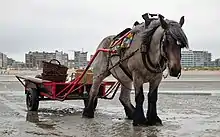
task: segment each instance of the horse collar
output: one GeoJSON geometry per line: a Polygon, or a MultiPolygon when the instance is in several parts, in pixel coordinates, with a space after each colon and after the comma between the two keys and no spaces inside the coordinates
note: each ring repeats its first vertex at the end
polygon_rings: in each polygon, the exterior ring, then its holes
{"type": "Polygon", "coordinates": [[[157,65],[155,66],[151,60],[150,61],[149,50],[149,46],[147,49],[146,45],[142,45],[142,47],[145,46],[147,50],[145,52],[141,52],[142,56],[143,63],[146,69],[153,73],[162,73],[166,68],[166,62],[167,58],[163,50],[164,43],[166,39],[166,32],[164,32],[163,35],[160,40],[160,59],[157,65]]]}

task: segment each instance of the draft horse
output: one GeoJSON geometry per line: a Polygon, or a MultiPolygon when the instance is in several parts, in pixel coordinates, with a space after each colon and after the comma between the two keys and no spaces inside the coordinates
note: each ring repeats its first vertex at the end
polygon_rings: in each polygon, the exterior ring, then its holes
{"type": "MultiPolygon", "coordinates": [[[[116,65],[112,70],[107,69],[122,60],[120,56],[111,56],[107,53],[100,53],[95,60],[93,69],[94,73],[94,77],[93,84],[89,96],[89,101],[87,107],[84,108],[83,113],[83,117],[94,118],[94,103],[97,97],[98,91],[99,86],[104,79],[111,74],[120,82],[121,86],[121,90],[119,99],[124,107],[125,113],[128,118],[133,120],[133,126],[144,125],[162,125],[162,122],[157,113],[158,88],[163,76],[163,72],[167,67],[170,76],[174,77],[178,77],[181,73],[181,48],[188,48],[188,41],[186,36],[182,28],[184,21],[184,16],[181,17],[179,22],[167,19],[165,20],[163,16],[159,14],[157,19],[153,20],[147,27],[144,23],[138,24],[136,30],[139,26],[139,31],[136,31],[132,41],[129,48],[126,49],[123,54],[124,57],[131,55],[129,54],[134,54],[126,60],[120,62],[120,65],[116,65]],[[145,118],[143,107],[143,103],[145,99],[143,91],[143,83],[149,83],[148,102],[148,107],[146,116],[145,118]],[[130,97],[132,82],[135,90],[135,101],[136,105],[135,107],[131,104],[130,97]],[[123,66],[124,70],[119,66],[123,66]],[[140,26],[144,24],[144,27],[140,26]],[[125,73],[125,69],[126,71],[128,74],[125,73]],[[129,78],[128,73],[130,76],[129,78]]],[[[104,38],[99,45],[98,48],[110,48],[111,43],[116,35],[111,35],[104,38]]]]}

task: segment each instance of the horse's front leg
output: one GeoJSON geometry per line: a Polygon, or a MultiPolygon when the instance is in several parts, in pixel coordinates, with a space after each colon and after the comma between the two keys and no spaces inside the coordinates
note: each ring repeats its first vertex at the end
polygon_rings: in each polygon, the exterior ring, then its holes
{"type": "Polygon", "coordinates": [[[157,112],[157,107],[158,91],[158,87],[161,81],[162,80],[158,78],[158,79],[151,82],[150,83],[149,88],[148,99],[148,103],[147,118],[147,125],[153,126],[151,125],[162,125],[162,122],[160,118],[158,117],[157,112]]]}
{"type": "Polygon", "coordinates": [[[140,81],[139,81],[140,79],[139,78],[135,78],[134,84],[135,92],[135,98],[136,106],[133,117],[133,125],[135,126],[142,125],[146,125],[146,119],[144,115],[143,105],[144,99],[143,87],[143,83],[140,81]]]}

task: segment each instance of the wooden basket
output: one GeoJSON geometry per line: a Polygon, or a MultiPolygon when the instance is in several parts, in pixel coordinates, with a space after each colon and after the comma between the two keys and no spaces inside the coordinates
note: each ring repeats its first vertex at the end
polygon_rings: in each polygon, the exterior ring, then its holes
{"type": "Polygon", "coordinates": [[[43,73],[47,75],[48,74],[57,74],[62,75],[67,74],[68,68],[66,66],[62,65],[61,65],[59,61],[55,59],[51,59],[53,60],[48,61],[50,62],[42,61],[43,67],[43,73]],[[52,61],[54,61],[58,62],[58,64],[52,63],[52,61]]]}

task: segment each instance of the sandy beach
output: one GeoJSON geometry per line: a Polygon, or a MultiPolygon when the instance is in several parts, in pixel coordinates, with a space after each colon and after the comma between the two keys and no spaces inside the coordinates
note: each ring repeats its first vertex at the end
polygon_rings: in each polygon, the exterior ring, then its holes
{"type": "MultiPolygon", "coordinates": [[[[15,75],[35,76],[37,74],[41,73],[41,71],[15,71],[11,74],[0,75],[0,136],[9,137],[14,137],[18,136],[25,137],[36,137],[40,136],[45,137],[138,137],[144,137],[148,136],[155,137],[198,137],[220,137],[220,132],[219,128],[220,122],[219,114],[220,116],[220,96],[215,94],[200,94],[203,93],[210,93],[214,91],[219,93],[220,85],[219,71],[210,71],[206,72],[202,71],[184,71],[180,79],[168,78],[163,80],[159,89],[158,110],[158,114],[161,118],[163,122],[163,126],[143,127],[132,127],[132,121],[126,119],[123,108],[118,99],[119,92],[113,100],[107,100],[99,99],[97,110],[96,110],[94,119],[88,119],[82,118],[83,104],[83,100],[67,101],[62,102],[58,101],[44,101],[40,102],[39,111],[35,112],[28,112],[26,108],[24,89],[20,83],[16,80],[15,75]],[[199,94],[188,94],[192,92],[199,92],[199,94]]],[[[147,96],[148,84],[144,85],[145,97],[147,96]]],[[[144,111],[147,112],[147,100],[144,101],[144,111]]],[[[114,80],[114,78],[110,76],[105,80],[114,80]]],[[[134,94],[132,94],[131,99],[134,105],[134,94]]]]}

